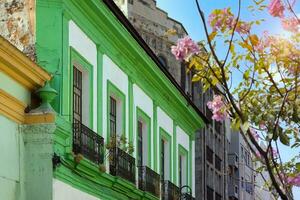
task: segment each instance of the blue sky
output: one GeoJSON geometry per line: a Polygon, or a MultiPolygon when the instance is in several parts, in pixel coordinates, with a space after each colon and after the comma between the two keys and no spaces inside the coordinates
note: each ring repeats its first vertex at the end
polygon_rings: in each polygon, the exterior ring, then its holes
{"type": "MultiPolygon", "coordinates": [[[[205,38],[201,20],[196,8],[195,0],[156,0],[158,7],[168,12],[169,16],[181,22],[185,27],[189,34],[195,41],[204,40],[205,38]]],[[[263,18],[267,20],[259,26],[254,28],[254,30],[257,34],[261,33],[266,30],[273,34],[286,34],[282,29],[280,24],[278,20],[271,17],[266,12],[262,13],[254,13],[257,15],[254,16],[247,11],[248,5],[254,1],[251,0],[242,0],[242,6],[241,19],[246,21],[255,17],[255,19],[263,18]]],[[[201,6],[204,12],[207,19],[210,12],[215,9],[221,9],[227,7],[231,7],[234,13],[238,12],[237,11],[238,0],[200,0],[201,6]]],[[[299,153],[300,149],[292,150],[280,144],[280,150],[283,160],[288,160],[293,156],[299,153]]],[[[300,187],[294,189],[295,200],[300,200],[300,187]]],[[[296,13],[300,13],[300,2],[298,2],[295,7],[296,13]]],[[[221,55],[223,55],[226,48],[221,48],[216,51],[221,55]]],[[[270,1],[266,0],[266,4],[270,1]]]]}

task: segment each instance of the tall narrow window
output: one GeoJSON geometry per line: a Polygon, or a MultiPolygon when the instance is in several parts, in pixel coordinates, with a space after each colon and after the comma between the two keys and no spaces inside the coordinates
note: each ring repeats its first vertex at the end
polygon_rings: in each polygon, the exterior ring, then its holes
{"type": "Polygon", "coordinates": [[[161,166],[161,180],[165,180],[165,162],[164,164],[165,160],[165,144],[163,139],[161,139],[161,162],[160,160],[161,166]]]}
{"type": "Polygon", "coordinates": [[[116,110],[116,100],[112,97],[110,97],[110,136],[112,137],[116,137],[116,130],[117,124],[116,113],[117,115],[116,110]]]}
{"type": "Polygon", "coordinates": [[[140,121],[138,121],[138,164],[137,162],[138,166],[143,166],[143,123],[140,121]]]}
{"type": "Polygon", "coordinates": [[[183,185],[183,177],[182,179],[183,173],[182,157],[180,154],[179,159],[179,187],[182,187],[183,185]]]}
{"type": "Polygon", "coordinates": [[[76,123],[81,123],[82,121],[82,72],[79,70],[74,66],[73,69],[73,122],[76,123]]]}

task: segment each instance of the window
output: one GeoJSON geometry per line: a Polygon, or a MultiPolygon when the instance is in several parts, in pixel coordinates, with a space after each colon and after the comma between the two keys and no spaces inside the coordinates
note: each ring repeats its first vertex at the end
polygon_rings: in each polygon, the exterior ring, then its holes
{"type": "Polygon", "coordinates": [[[82,72],[79,70],[74,66],[73,67],[73,122],[76,123],[81,123],[82,121],[82,72]]]}
{"type": "Polygon", "coordinates": [[[133,0],[128,0],[129,5],[130,4],[133,4],[133,0]]]}
{"type": "Polygon", "coordinates": [[[208,186],[207,187],[207,200],[214,200],[214,190],[212,189],[208,186]]]}
{"type": "Polygon", "coordinates": [[[221,129],[222,123],[220,122],[215,121],[215,129],[217,133],[217,134],[221,134],[221,129]]]}
{"type": "Polygon", "coordinates": [[[116,137],[116,127],[117,123],[116,116],[116,100],[112,97],[110,97],[110,134],[112,137],[116,137]]]}
{"type": "Polygon", "coordinates": [[[243,160],[244,156],[244,149],[241,145],[241,157],[243,160]]]}
{"type": "Polygon", "coordinates": [[[221,164],[222,160],[216,155],[215,156],[215,168],[220,171],[221,171],[221,164]]]}
{"type": "Polygon", "coordinates": [[[170,180],[171,176],[171,165],[172,161],[171,152],[171,145],[170,140],[171,142],[171,136],[165,131],[161,128],[160,129],[160,150],[160,165],[159,163],[160,168],[161,180],[170,180]]]}
{"type": "MultiPolygon", "coordinates": [[[[179,144],[178,147],[179,157],[178,155],[178,160],[179,178],[179,187],[180,187],[184,186],[188,184],[188,158],[188,152],[183,146],[179,144]]],[[[188,191],[183,191],[186,192],[190,192],[188,191]]]]}
{"type": "Polygon", "coordinates": [[[107,129],[108,131],[108,135],[112,137],[119,137],[124,134],[125,134],[125,95],[116,87],[108,80],[107,83],[107,115],[108,125],[107,129]]]}
{"type": "Polygon", "coordinates": [[[136,166],[143,166],[143,123],[140,121],[138,121],[138,132],[137,136],[139,137],[137,137],[138,143],[138,156],[137,159],[138,157],[137,161],[138,159],[137,163],[138,165],[136,166]]]}
{"type": "Polygon", "coordinates": [[[241,187],[244,188],[244,179],[245,178],[241,177],[241,187]]]}
{"type": "Polygon", "coordinates": [[[136,113],[137,125],[136,129],[137,141],[137,148],[136,155],[137,161],[137,166],[151,166],[151,145],[149,145],[151,140],[151,119],[143,110],[138,107],[136,107],[136,113]]]}
{"type": "Polygon", "coordinates": [[[167,68],[167,62],[165,58],[166,57],[164,57],[160,55],[161,56],[158,56],[159,59],[162,65],[166,68],[167,68]]]}
{"type": "Polygon", "coordinates": [[[206,160],[212,164],[213,164],[213,152],[207,145],[206,147],[206,160]]]}
{"type": "Polygon", "coordinates": [[[92,96],[93,80],[92,82],[93,74],[93,66],[88,63],[85,58],[84,58],[74,49],[72,47],[70,51],[71,55],[71,70],[70,68],[71,74],[70,80],[71,86],[70,84],[72,98],[72,102],[71,106],[73,122],[78,122],[88,127],[88,128],[92,128],[92,117],[93,117],[92,113],[92,109],[93,101],[92,96]]]}
{"type": "Polygon", "coordinates": [[[160,159],[161,167],[161,180],[165,180],[165,143],[163,139],[161,139],[161,156],[160,154],[161,161],[160,159]]]}
{"type": "Polygon", "coordinates": [[[182,161],[182,157],[180,154],[179,159],[179,187],[181,188],[183,185],[183,178],[182,180],[183,172],[181,171],[183,171],[182,167],[183,168],[182,164],[183,165],[182,161]]]}

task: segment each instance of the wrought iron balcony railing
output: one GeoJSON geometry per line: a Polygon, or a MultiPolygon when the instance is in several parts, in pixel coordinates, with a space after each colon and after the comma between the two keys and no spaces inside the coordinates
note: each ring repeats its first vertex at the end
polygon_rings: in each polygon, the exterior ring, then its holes
{"type": "Polygon", "coordinates": [[[181,192],[180,196],[180,200],[194,200],[196,199],[192,197],[192,191],[190,186],[186,185],[185,185],[181,187],[180,188],[180,194],[181,192]]]}
{"type": "Polygon", "coordinates": [[[182,195],[181,193],[180,200],[195,200],[194,196],[193,198],[191,194],[187,193],[183,193],[182,195]]]}
{"type": "Polygon", "coordinates": [[[73,125],[73,152],[76,154],[81,154],[88,159],[97,164],[99,164],[103,163],[104,155],[104,139],[99,135],[81,123],[79,122],[74,122],[73,125]]]}
{"type": "Polygon", "coordinates": [[[160,193],[160,175],[148,167],[146,166],[139,166],[138,168],[138,172],[139,176],[138,179],[138,183],[139,189],[144,191],[149,192],[154,195],[154,196],[159,197],[160,193]]]}
{"type": "Polygon", "coordinates": [[[174,184],[167,180],[166,180],[162,182],[161,189],[162,194],[161,197],[162,200],[176,200],[180,199],[180,189],[174,184]]]}
{"type": "Polygon", "coordinates": [[[118,176],[123,178],[135,184],[135,159],[127,153],[121,149],[117,147],[115,147],[110,149],[110,153],[109,158],[110,156],[109,162],[110,160],[110,174],[114,176],[118,176]]]}

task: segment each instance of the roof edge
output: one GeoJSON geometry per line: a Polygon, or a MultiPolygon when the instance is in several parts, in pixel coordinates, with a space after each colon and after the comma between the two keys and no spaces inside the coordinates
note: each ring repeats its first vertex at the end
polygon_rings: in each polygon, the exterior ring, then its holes
{"type": "Polygon", "coordinates": [[[183,90],[176,81],[173,77],[167,70],[160,62],[158,58],[142,38],[137,31],[123,13],[118,7],[112,0],[103,0],[103,1],[113,13],[117,18],[124,26],[133,37],[145,51],[160,69],[177,89],[181,94],[193,108],[206,124],[210,122],[207,118],[196,106],[183,90]]]}

